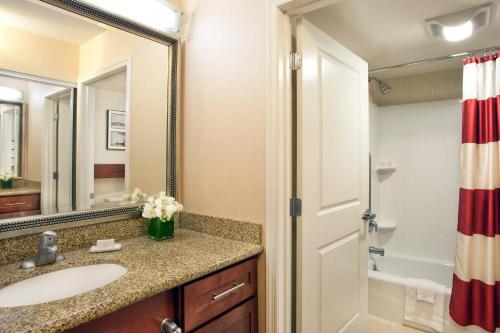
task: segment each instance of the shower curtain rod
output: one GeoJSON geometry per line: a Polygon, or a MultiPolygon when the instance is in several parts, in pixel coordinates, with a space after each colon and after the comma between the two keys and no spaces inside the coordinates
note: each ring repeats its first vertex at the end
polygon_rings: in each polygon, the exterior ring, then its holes
{"type": "Polygon", "coordinates": [[[500,46],[496,46],[492,47],[484,48],[481,49],[471,50],[459,53],[451,54],[437,57],[429,58],[411,62],[395,65],[384,67],[374,69],[369,71],[370,74],[375,73],[401,68],[405,67],[418,65],[436,61],[439,61],[451,59],[459,57],[471,56],[477,53],[484,53],[493,51],[500,50],[500,46]]]}

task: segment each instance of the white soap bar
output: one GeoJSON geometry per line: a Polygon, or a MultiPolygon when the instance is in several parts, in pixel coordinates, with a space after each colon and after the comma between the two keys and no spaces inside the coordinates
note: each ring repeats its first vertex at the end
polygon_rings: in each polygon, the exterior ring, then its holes
{"type": "Polygon", "coordinates": [[[97,248],[100,249],[104,250],[107,249],[113,249],[115,245],[115,240],[113,239],[106,239],[104,240],[97,240],[96,245],[97,248]]]}
{"type": "Polygon", "coordinates": [[[120,244],[122,243],[115,243],[113,247],[107,248],[101,248],[95,245],[93,246],[91,246],[90,251],[92,253],[106,252],[117,251],[121,250],[122,245],[120,244]]]}

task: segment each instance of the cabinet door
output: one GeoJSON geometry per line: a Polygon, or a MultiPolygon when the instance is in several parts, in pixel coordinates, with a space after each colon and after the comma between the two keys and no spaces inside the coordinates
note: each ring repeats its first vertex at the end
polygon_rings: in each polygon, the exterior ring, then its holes
{"type": "Polygon", "coordinates": [[[117,311],[101,317],[72,329],[66,332],[73,333],[159,333],[161,322],[167,317],[175,320],[174,304],[173,300],[172,289],[158,294],[145,300],[135,303],[117,311]]]}
{"type": "Polygon", "coordinates": [[[257,302],[255,296],[253,298],[240,305],[202,327],[192,332],[195,333],[236,333],[234,332],[243,333],[258,333],[257,302]]]}
{"type": "Polygon", "coordinates": [[[218,272],[191,283],[185,286],[182,291],[183,299],[183,315],[184,321],[183,325],[186,332],[190,332],[194,329],[206,323],[239,304],[255,295],[257,288],[257,260],[254,258],[229,268],[218,272]]]}

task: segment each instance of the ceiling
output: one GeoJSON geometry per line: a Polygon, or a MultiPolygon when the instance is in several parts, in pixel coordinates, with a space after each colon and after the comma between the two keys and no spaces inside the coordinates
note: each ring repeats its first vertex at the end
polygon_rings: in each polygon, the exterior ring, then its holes
{"type": "MultiPolygon", "coordinates": [[[[500,0],[490,0],[493,4],[490,25],[479,29],[468,39],[458,42],[448,42],[443,39],[433,38],[428,31],[424,21],[428,18],[442,15],[484,4],[489,0],[342,0],[328,7],[323,8],[305,15],[308,20],[368,62],[370,69],[393,65],[475,49],[500,45],[500,0]]],[[[461,66],[461,59],[436,62],[429,65],[421,65],[378,73],[376,77],[385,78],[413,75],[453,68],[461,66]]]]}
{"type": "Polygon", "coordinates": [[[98,23],[92,23],[82,18],[79,18],[74,15],[62,13],[60,10],[50,8],[46,5],[37,4],[28,0],[0,0],[0,23],[15,28],[65,42],[79,45],[87,41],[106,30],[104,27],[98,25],[98,23]]]}
{"type": "Polygon", "coordinates": [[[13,88],[18,90],[22,92],[26,101],[29,101],[30,95],[33,91],[37,91],[38,93],[43,92],[42,95],[46,94],[50,94],[61,90],[64,87],[50,85],[37,82],[14,78],[2,76],[0,74],[0,86],[5,87],[13,88]]]}

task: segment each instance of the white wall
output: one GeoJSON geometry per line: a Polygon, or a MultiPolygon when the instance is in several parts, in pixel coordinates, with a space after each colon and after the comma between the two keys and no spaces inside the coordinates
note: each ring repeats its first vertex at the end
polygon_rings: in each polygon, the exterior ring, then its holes
{"type": "Polygon", "coordinates": [[[393,221],[397,223],[395,232],[379,231],[379,238],[388,253],[424,257],[453,262],[454,255],[457,219],[460,167],[461,119],[461,107],[459,99],[445,101],[378,107],[378,113],[376,130],[378,139],[378,161],[394,161],[399,167],[394,173],[378,176],[374,179],[379,181],[379,195],[378,222],[382,224],[393,221]]]}
{"type": "MultiPolygon", "coordinates": [[[[189,35],[183,45],[182,73],[181,158],[182,195],[180,199],[189,212],[242,220],[264,224],[266,213],[266,118],[267,45],[266,14],[267,0],[181,0],[186,19],[191,18],[189,35]]],[[[265,261],[262,255],[259,260],[259,332],[265,333],[266,314],[265,293],[265,261]]]]}
{"type": "Polygon", "coordinates": [[[62,88],[32,82],[28,82],[27,96],[25,100],[28,104],[27,129],[28,134],[27,138],[27,142],[24,146],[27,150],[27,160],[23,161],[25,165],[26,174],[23,176],[27,179],[39,182],[41,182],[42,176],[42,162],[43,128],[42,123],[43,125],[44,105],[44,96],[56,92],[62,88]]]}
{"type": "MultiPolygon", "coordinates": [[[[165,134],[167,130],[168,104],[168,62],[169,48],[165,45],[115,29],[110,29],[81,45],[80,51],[79,74],[80,78],[100,71],[130,58],[132,63],[131,77],[130,116],[130,130],[128,134],[128,147],[130,151],[129,163],[130,188],[139,187],[148,194],[166,190],[166,156],[167,138],[165,134]]],[[[77,177],[81,176],[84,171],[77,168],[77,177]]],[[[77,149],[79,159],[83,153],[77,149]]],[[[82,129],[79,135],[84,135],[82,129]]]]}
{"type": "Polygon", "coordinates": [[[126,155],[125,150],[107,150],[107,110],[125,111],[125,93],[112,91],[99,88],[95,90],[95,122],[94,135],[95,133],[94,142],[94,160],[95,164],[126,164],[126,155]]]}
{"type": "MultiPolygon", "coordinates": [[[[98,85],[95,89],[95,110],[94,145],[94,164],[126,164],[127,160],[127,156],[125,150],[107,150],[107,110],[125,111],[126,97],[125,91],[108,90],[113,86],[111,80],[126,80],[125,74],[122,73],[110,78],[99,81],[98,85]]],[[[116,195],[125,192],[125,178],[105,178],[103,179],[94,179],[94,201],[97,206],[104,202],[104,198],[108,195],[116,195]]]]}
{"type": "Polygon", "coordinates": [[[62,42],[57,40],[7,26],[0,24],[0,60],[1,68],[65,81],[76,82],[78,78],[78,70],[79,52],[78,45],[62,42]]]}
{"type": "Polygon", "coordinates": [[[266,149],[266,34],[265,13],[267,0],[183,0],[182,4],[186,17],[191,17],[190,33],[184,45],[183,78],[182,177],[183,202],[186,210],[190,212],[261,223],[265,223],[266,173],[265,165],[266,149]]]}
{"type": "Polygon", "coordinates": [[[379,151],[378,128],[378,123],[379,107],[370,101],[369,106],[369,121],[370,131],[369,135],[370,143],[369,147],[372,159],[372,163],[371,176],[372,182],[371,197],[372,211],[376,213],[379,211],[379,182],[377,177],[376,166],[378,162],[379,151]]]}

